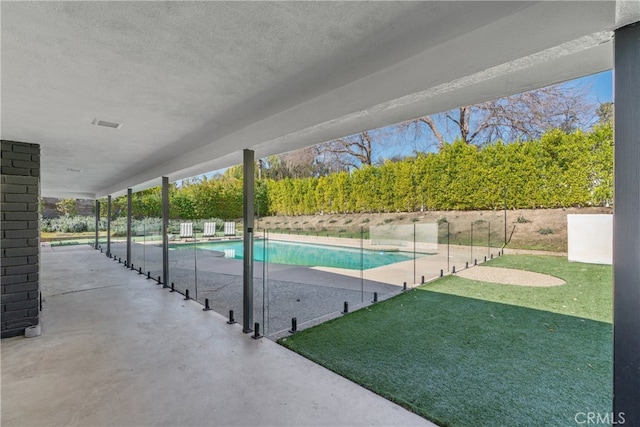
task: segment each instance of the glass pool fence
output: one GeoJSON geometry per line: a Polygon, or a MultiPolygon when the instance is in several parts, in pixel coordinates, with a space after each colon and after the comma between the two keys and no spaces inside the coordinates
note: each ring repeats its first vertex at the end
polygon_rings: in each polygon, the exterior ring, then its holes
{"type": "MultiPolygon", "coordinates": [[[[388,298],[447,274],[474,266],[498,255],[504,243],[505,228],[498,212],[493,218],[485,216],[472,221],[445,220],[434,222],[364,224],[350,227],[328,225],[319,229],[301,227],[296,229],[258,227],[253,236],[253,316],[251,330],[258,322],[261,334],[275,338],[388,298]]],[[[171,220],[169,224],[169,270],[167,283],[163,283],[161,218],[146,218],[133,223],[131,241],[131,268],[151,281],[177,292],[181,298],[189,297],[225,317],[242,323],[243,293],[243,266],[244,248],[241,223],[216,220],[171,220]]],[[[112,226],[110,239],[112,259],[124,263],[127,256],[127,226],[112,226]]],[[[101,237],[98,245],[105,249],[105,238],[101,237]]]]}

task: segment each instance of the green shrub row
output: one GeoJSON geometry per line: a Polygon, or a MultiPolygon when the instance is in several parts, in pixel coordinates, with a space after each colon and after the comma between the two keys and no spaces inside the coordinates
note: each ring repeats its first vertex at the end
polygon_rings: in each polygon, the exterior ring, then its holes
{"type": "MultiPolygon", "coordinates": [[[[444,145],[439,152],[419,155],[399,161],[321,177],[277,180],[256,180],[255,212],[259,215],[297,215],[323,213],[404,212],[424,210],[463,210],[486,209],[507,208],[548,208],[612,204],[613,198],[613,129],[610,123],[596,127],[590,132],[577,131],[569,135],[557,129],[549,131],[539,140],[506,144],[500,142],[481,148],[458,141],[444,145]]],[[[228,220],[242,217],[243,185],[240,169],[232,168],[220,178],[185,183],[170,188],[170,217],[183,220],[214,218],[228,220]]],[[[161,189],[157,187],[133,194],[133,217],[138,218],[161,217],[161,189]]],[[[126,196],[113,200],[112,217],[117,218],[126,215],[126,196]]],[[[102,208],[101,215],[106,218],[106,209],[102,208]]]]}
{"type": "MultiPolygon", "coordinates": [[[[170,218],[183,220],[221,218],[221,221],[234,219],[242,217],[243,201],[243,182],[241,178],[226,176],[214,179],[205,179],[195,182],[185,182],[180,187],[174,186],[170,187],[169,195],[170,201],[170,218]]],[[[132,210],[133,218],[141,219],[146,218],[158,218],[162,216],[162,196],[160,187],[155,187],[150,189],[134,193],[132,199],[132,210]]],[[[265,181],[256,182],[255,189],[256,197],[255,201],[256,213],[264,216],[268,211],[267,185],[265,181]]],[[[112,200],[112,218],[125,217],[127,200],[125,195],[112,200]]],[[[106,218],[107,214],[106,201],[104,201],[101,210],[101,217],[106,218]]]]}
{"type": "MultiPolygon", "coordinates": [[[[45,232],[59,232],[70,233],[95,232],[95,216],[61,216],[63,217],[49,219],[43,218],[41,221],[41,230],[45,232]]],[[[132,228],[143,232],[146,230],[160,230],[162,225],[162,220],[158,217],[149,217],[145,218],[132,220],[132,228]]],[[[112,219],[111,228],[113,234],[118,235],[124,233],[126,236],[126,217],[120,217],[112,219]]],[[[99,231],[106,231],[107,227],[106,219],[101,219],[98,223],[98,227],[99,231]]]]}
{"type": "Polygon", "coordinates": [[[81,233],[84,232],[95,231],[95,217],[73,216],[64,216],[57,218],[50,219],[44,218],[41,221],[41,231],[48,232],[81,233]]]}
{"type": "Polygon", "coordinates": [[[368,166],[350,173],[344,172],[320,178],[290,179],[268,182],[267,191],[271,213],[289,215],[327,213],[382,212],[428,210],[465,210],[502,208],[506,202],[508,208],[551,208],[581,205],[604,205],[613,201],[613,131],[611,125],[602,125],[587,133],[578,131],[567,135],[559,130],[548,131],[540,140],[507,144],[499,143],[480,148],[459,141],[444,145],[441,151],[395,162],[387,162],[380,166],[368,166]]]}
{"type": "MultiPolygon", "coordinates": [[[[95,217],[91,216],[64,216],[59,218],[47,219],[41,219],[41,230],[45,232],[59,232],[70,233],[95,232],[95,217]]],[[[140,219],[132,219],[132,229],[134,235],[154,235],[161,234],[162,223],[162,219],[158,217],[147,217],[140,219]]],[[[111,233],[115,236],[126,236],[127,230],[126,217],[118,217],[111,220],[111,233]]],[[[217,218],[206,218],[208,219],[193,222],[193,231],[198,233],[203,232],[204,222],[215,222],[217,230],[222,230],[224,226],[224,220],[217,218]]],[[[180,224],[183,220],[177,219],[169,221],[169,233],[180,234],[180,224]]],[[[106,231],[107,227],[107,223],[106,219],[101,219],[98,224],[99,231],[106,231]]]]}

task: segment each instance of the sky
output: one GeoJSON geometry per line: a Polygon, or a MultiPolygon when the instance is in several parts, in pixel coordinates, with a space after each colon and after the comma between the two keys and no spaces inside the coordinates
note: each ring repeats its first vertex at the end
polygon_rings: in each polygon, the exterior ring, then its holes
{"type": "Polygon", "coordinates": [[[591,85],[591,91],[594,101],[601,103],[606,102],[613,102],[613,71],[609,70],[609,71],[604,72],[581,78],[574,81],[591,85]]]}
{"type": "MultiPolygon", "coordinates": [[[[566,83],[574,83],[588,88],[591,97],[590,101],[595,104],[613,101],[613,71],[607,71],[584,77],[566,83]]],[[[414,150],[422,148],[419,143],[415,139],[415,135],[408,136],[394,135],[390,132],[387,132],[389,138],[396,140],[398,144],[385,144],[388,148],[380,152],[380,157],[388,158],[396,155],[405,156],[413,154],[414,150]]],[[[225,170],[203,174],[209,178],[216,173],[221,173],[225,170]]]]}
{"type": "MultiPolygon", "coordinates": [[[[380,139],[387,139],[390,143],[384,145],[381,150],[378,146],[377,160],[396,156],[403,157],[411,155],[416,151],[423,152],[436,151],[436,146],[429,132],[417,135],[413,132],[409,132],[403,135],[396,132],[389,132],[384,128],[380,130],[384,136],[380,139]]],[[[603,72],[566,82],[566,84],[573,85],[586,88],[589,94],[589,101],[595,105],[606,102],[613,102],[613,81],[612,70],[603,72]]],[[[449,135],[443,132],[446,141],[452,141],[456,136],[455,132],[449,135]]]]}

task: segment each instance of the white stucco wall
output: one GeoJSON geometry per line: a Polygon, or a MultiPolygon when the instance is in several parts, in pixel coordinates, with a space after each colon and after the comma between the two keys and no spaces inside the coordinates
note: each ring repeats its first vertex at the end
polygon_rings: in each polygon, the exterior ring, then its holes
{"type": "Polygon", "coordinates": [[[599,264],[612,264],[613,215],[602,214],[584,215],[575,215],[567,214],[568,230],[568,260],[572,261],[599,264]]]}

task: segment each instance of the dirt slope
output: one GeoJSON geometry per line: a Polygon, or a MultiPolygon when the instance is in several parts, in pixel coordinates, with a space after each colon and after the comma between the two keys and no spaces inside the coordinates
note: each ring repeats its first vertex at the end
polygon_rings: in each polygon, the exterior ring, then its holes
{"type": "MultiPolygon", "coordinates": [[[[450,234],[450,243],[455,244],[469,244],[472,226],[474,244],[486,245],[490,235],[492,246],[503,246],[505,233],[504,220],[505,215],[504,211],[437,211],[406,213],[382,213],[336,214],[262,217],[257,219],[256,228],[276,229],[305,232],[328,230],[346,232],[359,231],[361,226],[366,229],[371,226],[388,224],[439,223],[441,241],[446,238],[447,226],[450,234]]],[[[507,221],[506,234],[509,241],[507,248],[519,248],[567,252],[567,214],[612,214],[612,208],[568,208],[566,209],[525,209],[507,210],[506,215],[507,221]]]]}

